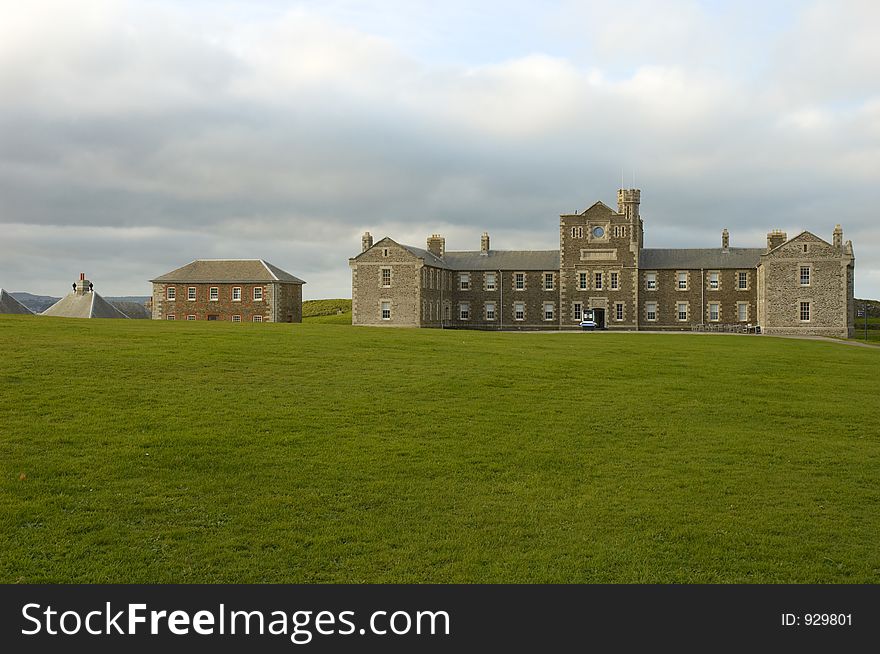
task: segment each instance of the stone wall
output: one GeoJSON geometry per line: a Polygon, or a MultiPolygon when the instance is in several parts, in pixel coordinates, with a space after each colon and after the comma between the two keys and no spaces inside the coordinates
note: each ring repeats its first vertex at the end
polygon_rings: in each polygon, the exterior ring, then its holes
{"type": "Polygon", "coordinates": [[[350,261],[352,272],[352,321],[354,325],[401,326],[416,327],[421,325],[421,274],[422,262],[403,247],[386,238],[380,241],[358,258],[357,262],[350,261]],[[390,318],[382,319],[382,305],[386,301],[390,306],[390,318]],[[384,284],[383,269],[391,271],[388,285],[384,284]]]}
{"type": "MultiPolygon", "coordinates": [[[[152,319],[166,320],[173,316],[177,320],[186,320],[188,316],[195,316],[194,320],[207,320],[209,316],[216,316],[218,320],[230,321],[235,316],[240,316],[242,322],[252,322],[254,316],[261,316],[263,321],[270,321],[272,317],[272,283],[257,284],[249,283],[153,283],[152,319]],[[253,290],[255,286],[263,288],[263,300],[253,300],[253,290]],[[176,300],[167,300],[167,290],[170,286],[176,289],[176,300]],[[209,300],[211,287],[218,289],[218,300],[209,300]],[[196,299],[192,301],[188,299],[188,291],[191,287],[196,289],[196,299]],[[233,290],[241,287],[241,300],[233,300],[233,290]]],[[[301,300],[299,312],[301,318],[301,300]]]]}

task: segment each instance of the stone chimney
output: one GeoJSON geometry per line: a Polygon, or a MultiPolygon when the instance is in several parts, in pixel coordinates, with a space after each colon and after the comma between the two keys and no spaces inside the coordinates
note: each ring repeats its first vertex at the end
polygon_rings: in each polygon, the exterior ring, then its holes
{"type": "Polygon", "coordinates": [[[85,273],[80,273],[79,280],[73,284],[75,294],[80,296],[92,291],[93,287],[92,283],[86,278],[85,273]]]}
{"type": "Polygon", "coordinates": [[[723,252],[729,252],[729,231],[725,228],[722,232],[722,248],[723,252]]]}
{"type": "Polygon", "coordinates": [[[365,252],[373,246],[373,238],[369,232],[364,232],[362,239],[362,252],[365,252]]]}
{"type": "Polygon", "coordinates": [[[481,256],[488,256],[490,247],[490,243],[489,236],[487,232],[483,232],[481,236],[481,256]]]}
{"type": "Polygon", "coordinates": [[[767,235],[767,247],[769,251],[781,245],[787,241],[787,235],[784,231],[776,229],[778,230],[774,230],[767,235]]]}
{"type": "Polygon", "coordinates": [[[445,252],[445,238],[437,234],[434,234],[427,238],[427,250],[436,256],[442,258],[445,252]]]}
{"type": "Polygon", "coordinates": [[[833,232],[833,246],[836,251],[840,251],[843,246],[843,232],[841,224],[837,224],[833,232]]]}
{"type": "Polygon", "coordinates": [[[631,220],[639,218],[640,193],[640,189],[618,189],[618,214],[625,215],[627,219],[631,220]]]}

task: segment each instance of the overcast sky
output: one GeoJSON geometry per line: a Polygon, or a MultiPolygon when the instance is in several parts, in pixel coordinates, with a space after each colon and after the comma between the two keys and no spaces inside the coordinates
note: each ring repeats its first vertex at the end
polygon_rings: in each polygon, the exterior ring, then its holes
{"type": "Polygon", "coordinates": [[[880,2],[831,0],[815,2],[627,1],[606,2],[336,1],[313,2],[245,1],[0,0],[0,287],[61,296],[83,270],[103,295],[148,295],[150,279],[198,258],[263,258],[306,280],[305,298],[350,297],[348,258],[358,253],[363,230],[422,247],[428,233],[443,233],[449,249],[479,249],[479,233],[489,230],[494,249],[558,248],[558,216],[601,200],[613,207],[620,182],[641,188],[646,247],[713,247],[726,226],[733,246],[760,247],[773,227],[795,235],[805,228],[830,241],[834,223],[841,223],[856,252],[856,296],[880,297],[880,2]]]}

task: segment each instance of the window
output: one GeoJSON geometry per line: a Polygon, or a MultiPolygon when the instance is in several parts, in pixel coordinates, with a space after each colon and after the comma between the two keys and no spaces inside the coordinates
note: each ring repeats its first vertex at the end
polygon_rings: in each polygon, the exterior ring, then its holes
{"type": "Polygon", "coordinates": [[[709,320],[715,322],[720,321],[720,305],[717,303],[709,303],[709,320]]]}
{"type": "Polygon", "coordinates": [[[186,316],[186,320],[189,321],[194,321],[196,320],[196,316],[191,314],[186,316]]]}
{"type": "Polygon", "coordinates": [[[389,250],[388,248],[384,248],[383,251],[383,257],[388,257],[389,255],[389,250]]]}
{"type": "Polygon", "coordinates": [[[254,287],[253,292],[253,297],[254,301],[262,301],[263,299],[263,288],[261,287],[254,287]]]}
{"type": "Polygon", "coordinates": [[[496,274],[493,272],[487,272],[485,275],[485,287],[487,291],[492,291],[496,290],[496,274]]]}
{"type": "Polygon", "coordinates": [[[605,233],[605,232],[604,228],[600,226],[597,226],[592,229],[592,233],[593,237],[598,239],[604,237],[605,233]]]}
{"type": "Polygon", "coordinates": [[[748,321],[748,310],[749,306],[748,303],[741,302],[737,304],[738,321],[743,322],[748,321]]]}
{"type": "Polygon", "coordinates": [[[515,282],[514,287],[515,285],[515,290],[525,290],[525,274],[521,272],[517,272],[519,273],[515,273],[515,282]]]}
{"type": "Polygon", "coordinates": [[[623,321],[624,317],[624,303],[615,303],[615,321],[623,321]]]}
{"type": "Polygon", "coordinates": [[[187,299],[190,301],[195,301],[196,299],[196,287],[188,287],[187,294],[187,299]]]}
{"type": "Polygon", "coordinates": [[[740,271],[738,274],[738,290],[748,290],[748,272],[744,271],[740,271]]]}
{"type": "Polygon", "coordinates": [[[688,287],[688,276],[687,272],[677,272],[677,288],[681,290],[686,290],[688,287]]]}
{"type": "Polygon", "coordinates": [[[811,318],[811,303],[808,301],[801,301],[800,304],[800,322],[810,322],[811,318]]]}
{"type": "Polygon", "coordinates": [[[391,287],[391,268],[382,268],[381,271],[382,283],[382,287],[391,287]]]}
{"type": "Polygon", "coordinates": [[[260,315],[257,315],[253,316],[253,322],[258,323],[264,322],[263,321],[263,317],[260,315]]]}
{"type": "Polygon", "coordinates": [[[579,272],[579,279],[578,286],[579,290],[588,290],[588,272],[579,272]]]}
{"type": "Polygon", "coordinates": [[[544,290],[553,290],[554,286],[554,273],[544,273],[544,290]]]}
{"type": "Polygon", "coordinates": [[[809,248],[808,244],[803,244],[803,253],[808,253],[809,248]]]}
{"type": "Polygon", "coordinates": [[[232,300],[235,301],[241,301],[241,291],[242,291],[241,287],[233,287],[232,292],[232,300]]]}
{"type": "Polygon", "coordinates": [[[450,315],[450,308],[447,304],[444,308],[444,318],[449,321],[450,315]]]}
{"type": "Polygon", "coordinates": [[[619,273],[615,272],[610,272],[610,284],[611,290],[619,290],[619,273]]]}
{"type": "Polygon", "coordinates": [[[657,321],[657,303],[651,302],[646,304],[646,319],[649,321],[657,321]]]}
{"type": "Polygon", "coordinates": [[[168,314],[167,316],[167,320],[171,321],[176,320],[176,318],[175,314],[168,314]]]}
{"type": "Polygon", "coordinates": [[[582,307],[582,303],[576,302],[573,306],[573,316],[574,320],[580,322],[582,319],[583,314],[582,307]]]}
{"type": "Polygon", "coordinates": [[[554,320],[554,313],[555,309],[554,304],[550,303],[545,303],[543,309],[544,307],[544,320],[554,320]]]}
{"type": "Polygon", "coordinates": [[[617,237],[625,237],[626,235],[626,226],[615,226],[613,232],[614,230],[614,236],[617,237]]]}
{"type": "Polygon", "coordinates": [[[381,320],[390,320],[391,316],[391,302],[381,302],[381,320]]]}
{"type": "Polygon", "coordinates": [[[594,290],[602,290],[603,286],[603,272],[596,272],[594,275],[594,290]]]}
{"type": "Polygon", "coordinates": [[[470,290],[470,273],[460,273],[459,278],[460,290],[470,290]]]}
{"type": "Polygon", "coordinates": [[[718,290],[720,283],[720,273],[716,271],[709,272],[709,290],[718,290]]]}
{"type": "Polygon", "coordinates": [[[176,287],[167,287],[166,292],[166,296],[167,300],[172,301],[176,300],[176,287]]]}
{"type": "Polygon", "coordinates": [[[236,323],[240,323],[241,321],[241,315],[233,315],[232,318],[232,322],[236,323]]]}
{"type": "Polygon", "coordinates": [[[461,303],[459,307],[460,320],[469,320],[469,303],[461,303]]]}
{"type": "Polygon", "coordinates": [[[646,290],[655,290],[657,286],[657,272],[647,272],[646,275],[646,290]]]}
{"type": "Polygon", "coordinates": [[[524,307],[525,307],[524,303],[515,303],[514,308],[514,314],[515,320],[521,321],[524,320],[524,307]]]}
{"type": "Polygon", "coordinates": [[[218,301],[219,299],[219,288],[217,287],[210,287],[209,292],[209,300],[212,301],[218,301]]]}
{"type": "Polygon", "coordinates": [[[688,318],[688,307],[687,303],[678,303],[677,307],[678,321],[686,321],[688,318]]]}
{"type": "Polygon", "coordinates": [[[574,238],[583,238],[583,227],[572,227],[571,230],[571,237],[574,238]]]}
{"type": "Polygon", "coordinates": [[[495,303],[487,303],[485,306],[485,317],[487,321],[491,321],[495,320],[495,303]]]}
{"type": "Polygon", "coordinates": [[[810,266],[800,266],[800,286],[810,286],[811,280],[811,270],[810,266]]]}

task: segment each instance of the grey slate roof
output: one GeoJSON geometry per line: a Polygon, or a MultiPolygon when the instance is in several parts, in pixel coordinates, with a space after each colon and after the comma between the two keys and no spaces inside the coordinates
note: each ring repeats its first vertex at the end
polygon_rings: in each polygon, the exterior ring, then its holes
{"type": "Polygon", "coordinates": [[[18,314],[31,315],[32,311],[22,304],[4,289],[0,288],[0,314],[18,314]]]}
{"type": "Polygon", "coordinates": [[[87,292],[83,294],[72,292],[41,313],[41,315],[48,316],[76,318],[115,318],[128,319],[128,316],[124,314],[98,294],[94,292],[87,292]]]}
{"type": "Polygon", "coordinates": [[[306,284],[303,280],[261,259],[233,259],[223,260],[205,259],[194,261],[182,267],[151,280],[151,282],[203,282],[231,283],[238,282],[247,283],[276,281],[299,284],[306,284]]]}
{"type": "Polygon", "coordinates": [[[505,250],[490,250],[487,256],[482,255],[480,251],[446,251],[442,259],[423,249],[400,244],[413,255],[424,259],[426,264],[441,268],[453,270],[558,270],[560,265],[559,250],[542,251],[544,250],[527,251],[505,250]]]}
{"type": "Polygon", "coordinates": [[[731,248],[726,252],[719,248],[698,248],[694,249],[642,249],[640,253],[639,268],[644,269],[694,269],[753,268],[757,266],[761,255],[767,251],[761,248],[731,248]]]}

